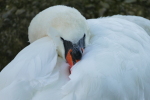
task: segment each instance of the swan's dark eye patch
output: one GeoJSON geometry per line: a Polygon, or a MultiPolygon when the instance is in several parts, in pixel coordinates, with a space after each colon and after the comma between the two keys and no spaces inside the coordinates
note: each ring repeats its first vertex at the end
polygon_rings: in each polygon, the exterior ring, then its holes
{"type": "Polygon", "coordinates": [[[66,60],[70,65],[71,66],[72,66],[77,62],[80,60],[81,60],[83,51],[85,47],[85,33],[84,36],[75,44],[74,44],[70,41],[66,40],[61,37],[60,37],[63,42],[65,51],[65,56],[66,60]]]}
{"type": "Polygon", "coordinates": [[[75,49],[72,51],[76,50],[77,47],[77,45],[80,50],[81,48],[81,52],[84,48],[85,50],[85,33],[84,36],[76,43],[78,44],[74,44],[71,42],[62,38],[63,37],[60,37],[63,42],[65,50],[65,58],[67,54],[70,49],[75,49]]]}
{"type": "Polygon", "coordinates": [[[61,37],[60,37],[63,42],[65,50],[65,58],[67,54],[70,49],[73,49],[73,45],[72,42],[65,40],[61,37]]]}
{"type": "Polygon", "coordinates": [[[83,49],[85,48],[85,33],[84,36],[78,41],[78,45],[83,49]]]}

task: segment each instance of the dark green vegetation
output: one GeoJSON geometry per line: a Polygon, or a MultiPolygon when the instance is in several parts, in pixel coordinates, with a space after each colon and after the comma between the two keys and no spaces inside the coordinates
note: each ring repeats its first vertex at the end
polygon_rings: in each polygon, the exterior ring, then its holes
{"type": "Polygon", "coordinates": [[[135,15],[142,16],[146,18],[150,19],[150,0],[0,0],[0,70],[10,62],[16,55],[19,51],[29,44],[28,41],[28,37],[27,35],[28,31],[28,27],[31,20],[37,13],[48,7],[55,5],[65,5],[69,6],[74,7],[80,11],[87,19],[92,18],[96,18],[102,16],[110,16],[116,14],[131,15],[135,15]]]}

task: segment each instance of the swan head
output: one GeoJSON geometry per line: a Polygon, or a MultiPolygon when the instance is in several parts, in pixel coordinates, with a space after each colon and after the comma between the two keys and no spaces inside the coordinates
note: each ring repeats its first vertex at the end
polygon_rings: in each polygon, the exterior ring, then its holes
{"type": "Polygon", "coordinates": [[[56,6],[50,7],[44,10],[35,16],[32,20],[29,26],[28,34],[29,38],[29,42],[31,43],[43,37],[45,37],[47,36],[52,39],[56,47],[56,48],[58,55],[64,59],[66,59],[68,63],[72,66],[79,60],[80,60],[82,56],[83,50],[88,44],[90,38],[90,34],[89,27],[88,27],[86,19],[81,15],[79,11],[78,11],[74,8],[69,7],[60,5],[58,6],[56,6]]]}

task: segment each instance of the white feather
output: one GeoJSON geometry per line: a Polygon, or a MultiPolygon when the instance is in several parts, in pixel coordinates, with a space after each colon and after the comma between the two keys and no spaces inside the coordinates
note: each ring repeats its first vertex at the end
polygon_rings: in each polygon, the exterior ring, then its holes
{"type": "MultiPolygon", "coordinates": [[[[60,85],[65,83],[68,79],[69,72],[68,71],[68,64],[66,64],[62,58],[57,57],[56,48],[52,41],[49,37],[44,37],[34,42],[21,51],[10,64],[7,65],[2,71],[0,77],[0,100],[30,100],[34,97],[36,97],[36,94],[46,88],[51,87],[53,87],[57,82],[57,84],[54,88],[50,88],[52,92],[53,91],[57,91],[56,90],[59,86],[60,85]]],[[[61,93],[57,92],[55,93],[58,95],[53,97],[57,98],[55,97],[60,98],[59,94],[61,93]]],[[[60,100],[58,99],[53,99],[56,100],[60,100]]],[[[50,93],[49,95],[52,93],[48,92],[50,93]]]]}
{"type": "Polygon", "coordinates": [[[149,20],[139,16],[133,16],[129,15],[125,16],[121,15],[115,15],[111,17],[118,18],[119,18],[127,20],[132,22],[140,26],[141,27],[150,35],[150,21],[149,20]]]}
{"type": "Polygon", "coordinates": [[[150,54],[150,38],[144,29],[136,24],[119,18],[114,18],[108,17],[106,18],[92,19],[88,20],[91,32],[93,36],[91,40],[91,44],[85,50],[82,60],[78,63],[72,68],[72,73],[70,76],[70,80],[63,88],[63,92],[64,96],[62,100],[149,100],[150,98],[150,79],[149,81],[150,75],[150,60],[149,62],[150,54]]]}

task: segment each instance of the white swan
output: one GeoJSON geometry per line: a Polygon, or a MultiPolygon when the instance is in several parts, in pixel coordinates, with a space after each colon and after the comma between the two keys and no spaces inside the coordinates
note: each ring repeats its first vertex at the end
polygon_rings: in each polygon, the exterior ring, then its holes
{"type": "MultiPolygon", "coordinates": [[[[149,62],[150,54],[150,43],[149,30],[150,26],[146,23],[150,23],[149,20],[137,17],[139,22],[145,20],[145,24],[138,24],[134,21],[130,20],[134,17],[129,15],[130,18],[122,17],[115,17],[115,16],[103,18],[86,20],[78,11],[72,8],[63,6],[55,6],[47,9],[38,14],[32,21],[29,27],[29,41],[32,43],[24,49],[17,55],[15,59],[4,68],[0,74],[0,100],[150,100],[150,72],[150,60],[149,62]],[[86,47],[83,54],[82,59],[77,63],[78,58],[71,60],[66,58],[69,50],[65,43],[68,43],[67,40],[72,42],[76,44],[75,47],[81,47],[77,49],[77,51],[81,51],[75,54],[80,54],[84,48],[84,33],[85,35],[85,41],[86,47]],[[74,65],[71,70],[71,74],[69,77],[69,71],[68,64],[65,63],[65,58],[69,63],[72,67],[72,60],[74,65]],[[92,35],[90,37],[90,31],[92,35]],[[88,46],[88,44],[90,38],[90,42],[88,46]],[[64,38],[61,40],[60,38],[64,38]]],[[[72,57],[76,55],[71,55],[72,57]]],[[[72,50],[76,50],[75,48],[72,50]]]]}

